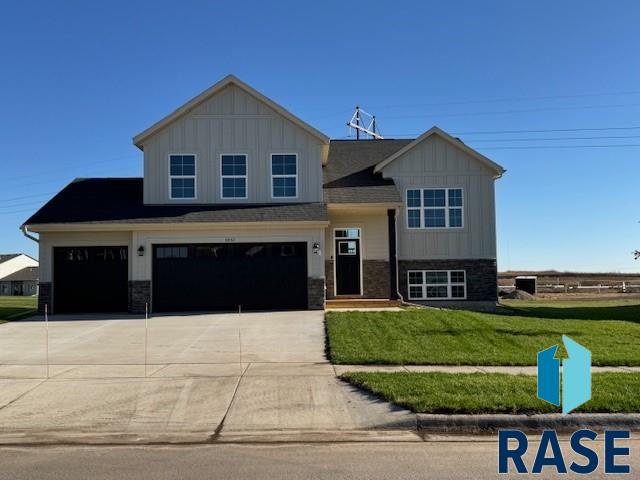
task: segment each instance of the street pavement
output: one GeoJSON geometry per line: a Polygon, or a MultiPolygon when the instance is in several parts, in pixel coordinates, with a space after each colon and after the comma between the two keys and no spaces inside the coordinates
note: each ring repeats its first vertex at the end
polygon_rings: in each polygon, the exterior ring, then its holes
{"type": "MultiPolygon", "coordinates": [[[[444,480],[514,478],[518,475],[497,475],[497,443],[493,437],[462,438],[451,437],[423,443],[360,443],[253,445],[217,445],[170,447],[70,447],[0,448],[0,479],[45,480],[168,479],[253,479],[257,480],[322,479],[440,479],[444,480]]],[[[632,467],[631,474],[619,478],[636,478],[640,467],[640,440],[629,440],[624,446],[631,447],[631,457],[626,460],[632,467]]],[[[547,468],[538,478],[585,478],[571,474],[559,476],[547,468]]],[[[538,444],[532,440],[525,464],[530,467],[538,444]]],[[[602,473],[602,460],[598,471],[586,478],[608,478],[602,473]]],[[[563,452],[568,452],[568,441],[562,441],[563,452]]],[[[570,463],[575,457],[567,453],[565,460],[570,463]]],[[[595,442],[601,455],[603,442],[595,442]]]]}

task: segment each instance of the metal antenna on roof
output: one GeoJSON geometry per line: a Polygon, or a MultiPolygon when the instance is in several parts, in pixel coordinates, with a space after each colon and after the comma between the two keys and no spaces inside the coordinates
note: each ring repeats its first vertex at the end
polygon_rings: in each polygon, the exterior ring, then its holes
{"type": "Polygon", "coordinates": [[[361,132],[373,139],[382,139],[384,138],[379,132],[377,128],[377,124],[375,115],[373,115],[363,110],[358,106],[356,106],[355,111],[351,119],[347,124],[351,133],[352,128],[356,133],[356,139],[360,141],[360,132],[361,132]],[[363,116],[366,120],[366,123],[363,119],[363,116]]]}

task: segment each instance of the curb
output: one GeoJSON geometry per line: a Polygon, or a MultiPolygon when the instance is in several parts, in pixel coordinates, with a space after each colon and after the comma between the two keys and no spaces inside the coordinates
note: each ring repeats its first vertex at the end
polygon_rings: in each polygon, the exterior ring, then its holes
{"type": "Polygon", "coordinates": [[[529,432],[538,432],[549,429],[564,433],[583,428],[595,430],[604,430],[613,428],[640,431],[640,414],[582,414],[578,413],[568,415],[554,414],[517,415],[501,414],[467,415],[417,414],[418,431],[425,433],[490,434],[502,429],[517,429],[529,432]]]}

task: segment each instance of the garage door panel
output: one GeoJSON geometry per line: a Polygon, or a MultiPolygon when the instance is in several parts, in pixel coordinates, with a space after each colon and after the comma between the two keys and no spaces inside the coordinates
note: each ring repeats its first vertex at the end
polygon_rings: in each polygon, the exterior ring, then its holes
{"type": "Polygon", "coordinates": [[[153,307],[155,311],[210,310],[234,311],[240,307],[244,310],[306,308],[307,294],[306,243],[257,243],[253,244],[220,244],[160,245],[154,246],[153,275],[153,307]]]}
{"type": "Polygon", "coordinates": [[[54,309],[56,313],[105,312],[122,312],[127,311],[128,295],[128,246],[109,246],[93,247],[54,247],[53,281],[54,309]]]}

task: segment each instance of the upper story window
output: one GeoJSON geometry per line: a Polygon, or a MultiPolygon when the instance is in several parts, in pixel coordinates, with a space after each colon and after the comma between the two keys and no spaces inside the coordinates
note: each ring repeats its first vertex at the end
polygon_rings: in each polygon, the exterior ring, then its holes
{"type": "Polygon", "coordinates": [[[231,198],[240,199],[247,199],[247,155],[243,154],[223,154],[221,157],[221,195],[223,199],[231,198]]]}
{"type": "Polygon", "coordinates": [[[463,227],[463,190],[459,188],[441,188],[437,189],[408,189],[406,196],[407,218],[407,225],[409,229],[447,228],[459,228],[463,227]]]}
{"type": "Polygon", "coordinates": [[[196,199],[196,158],[194,154],[177,154],[169,156],[169,165],[170,199],[196,199]]]}
{"type": "Polygon", "coordinates": [[[271,156],[272,198],[295,198],[298,196],[297,189],[297,154],[274,154],[271,156]]]}

